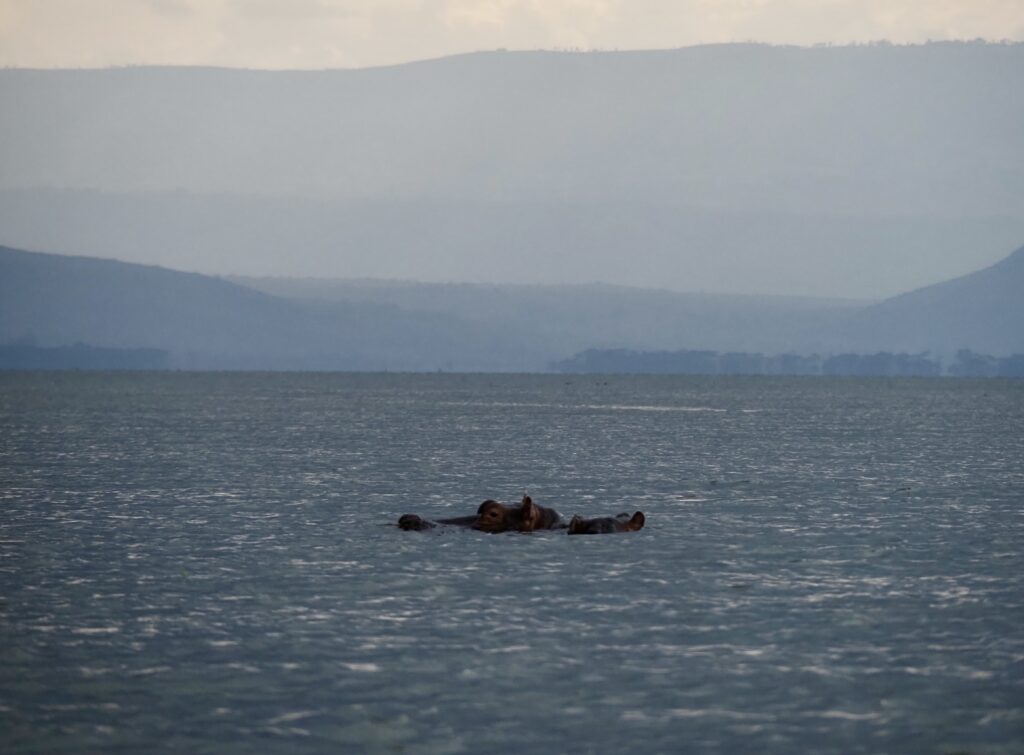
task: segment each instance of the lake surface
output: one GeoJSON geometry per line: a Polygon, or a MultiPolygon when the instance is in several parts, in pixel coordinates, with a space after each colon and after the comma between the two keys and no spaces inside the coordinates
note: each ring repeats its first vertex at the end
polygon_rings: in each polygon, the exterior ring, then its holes
{"type": "Polygon", "coordinates": [[[2,373],[0,377],[0,748],[7,752],[294,752],[469,753],[511,752],[1024,753],[1024,381],[453,375],[2,373]],[[463,530],[403,532],[392,525],[403,512],[438,517],[468,514],[486,497],[515,502],[524,493],[568,516],[645,511],[648,526],[639,533],[586,537],[549,533],[491,535],[463,530]]]}

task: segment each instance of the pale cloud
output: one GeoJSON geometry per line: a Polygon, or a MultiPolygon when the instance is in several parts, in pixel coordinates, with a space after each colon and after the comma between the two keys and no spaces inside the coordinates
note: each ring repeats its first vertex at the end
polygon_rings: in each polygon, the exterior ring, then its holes
{"type": "Polygon", "coordinates": [[[328,19],[348,18],[353,15],[352,4],[344,0],[288,0],[284,2],[280,0],[232,0],[225,7],[231,14],[240,17],[261,17],[281,20],[328,19]]]}
{"type": "Polygon", "coordinates": [[[678,47],[693,44],[752,40],[780,44],[848,43],[885,39],[899,43],[923,42],[929,39],[1024,39],[1024,0],[0,0],[0,66],[62,67],[149,64],[215,65],[260,68],[312,68],[373,66],[485,49],[636,49],[678,47]]]}
{"type": "Polygon", "coordinates": [[[453,2],[447,3],[444,9],[444,20],[449,27],[468,26],[472,27],[487,26],[499,28],[507,23],[509,10],[517,3],[513,0],[486,0],[479,2],[453,2]]]}
{"type": "Polygon", "coordinates": [[[519,49],[558,48],[590,48],[613,27],[621,3],[610,0],[448,0],[442,4],[443,19],[449,36],[456,44],[468,49],[490,49],[496,47],[519,49]]]}
{"type": "Polygon", "coordinates": [[[142,0],[142,4],[151,8],[157,13],[172,17],[183,17],[192,13],[194,9],[191,3],[186,0],[142,0]]]}
{"type": "Polygon", "coordinates": [[[444,5],[445,21],[453,26],[470,26],[487,25],[501,28],[511,26],[523,19],[530,19],[541,27],[567,29],[580,24],[587,26],[613,17],[613,11],[620,3],[609,0],[448,0],[444,5]]]}

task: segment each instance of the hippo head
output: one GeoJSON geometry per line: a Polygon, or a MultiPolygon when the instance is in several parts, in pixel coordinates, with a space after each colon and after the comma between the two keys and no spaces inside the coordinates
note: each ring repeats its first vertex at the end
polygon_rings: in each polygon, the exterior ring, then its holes
{"type": "Polygon", "coordinates": [[[413,514],[405,514],[398,521],[398,527],[404,530],[410,531],[420,531],[433,528],[437,525],[433,523],[423,519],[417,515],[413,514]]]}
{"type": "Polygon", "coordinates": [[[619,514],[614,517],[603,517],[591,519],[586,519],[575,515],[569,524],[568,535],[585,534],[599,534],[637,531],[643,528],[646,519],[642,512],[638,511],[631,516],[625,512],[619,514]]]}
{"type": "Polygon", "coordinates": [[[488,499],[479,506],[477,513],[477,518],[472,527],[478,530],[493,533],[503,532],[513,528],[512,523],[512,510],[507,506],[496,501],[488,499]]]}
{"type": "Polygon", "coordinates": [[[557,513],[535,504],[529,496],[524,496],[519,506],[508,506],[493,500],[484,501],[478,509],[477,518],[472,527],[475,529],[491,533],[497,533],[509,531],[529,532],[538,529],[550,528],[553,524],[552,517],[557,518],[557,513]]]}

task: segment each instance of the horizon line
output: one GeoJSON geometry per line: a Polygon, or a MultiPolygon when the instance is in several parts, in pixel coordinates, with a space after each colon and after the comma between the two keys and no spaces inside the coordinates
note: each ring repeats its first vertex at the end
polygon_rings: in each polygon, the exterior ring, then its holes
{"type": "Polygon", "coordinates": [[[137,69],[189,69],[240,72],[293,73],[358,72],[397,68],[475,56],[494,55],[523,55],[538,54],[572,56],[599,55],[630,55],[675,53],[706,48],[723,47],[758,47],[771,49],[812,51],[857,49],[916,48],[943,45],[1009,47],[1024,45],[1024,39],[990,39],[978,37],[971,39],[929,39],[922,42],[895,42],[884,39],[843,42],[821,42],[809,44],[776,43],[753,40],[699,43],[674,47],[630,48],[506,48],[480,49],[391,63],[349,67],[315,67],[267,68],[196,63],[113,63],[105,65],[56,66],[26,66],[7,64],[0,66],[0,72],[81,72],[114,71],[137,69]]]}

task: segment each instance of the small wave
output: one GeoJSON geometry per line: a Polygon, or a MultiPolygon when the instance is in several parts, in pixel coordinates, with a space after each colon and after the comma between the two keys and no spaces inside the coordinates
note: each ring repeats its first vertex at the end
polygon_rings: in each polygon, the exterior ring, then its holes
{"type": "Polygon", "coordinates": [[[349,670],[358,672],[371,673],[379,672],[381,668],[377,663],[342,663],[341,665],[349,670]]]}
{"type": "Polygon", "coordinates": [[[174,669],[170,666],[163,665],[165,666],[156,666],[138,669],[130,672],[130,676],[149,676],[168,672],[174,669]]]}
{"type": "Polygon", "coordinates": [[[501,654],[522,652],[526,652],[531,649],[529,645],[511,645],[509,646],[489,649],[485,652],[496,654],[501,654]]]}
{"type": "Polygon", "coordinates": [[[80,627],[72,629],[72,634],[83,635],[106,635],[119,633],[121,631],[119,627],[111,626],[106,627],[80,627]]]}
{"type": "Polygon", "coordinates": [[[655,405],[630,405],[612,404],[606,405],[594,404],[580,405],[581,409],[596,410],[621,411],[656,412],[691,412],[698,413],[702,412],[719,413],[723,413],[727,411],[726,409],[703,406],[677,406],[655,405]]]}
{"type": "Polygon", "coordinates": [[[678,708],[674,708],[667,711],[667,716],[670,718],[684,719],[689,718],[702,718],[706,717],[739,720],[771,720],[772,716],[769,714],[750,713],[746,712],[715,708],[700,709],[678,708]]]}
{"type": "MultiPolygon", "coordinates": [[[[602,411],[672,412],[725,413],[728,409],[706,406],[687,406],[636,404],[575,404],[532,402],[487,402],[453,401],[444,403],[448,406],[480,407],[493,408],[527,408],[602,411]]],[[[748,412],[756,412],[762,410],[742,410],[748,412]]]]}
{"type": "Polygon", "coordinates": [[[830,710],[814,714],[815,717],[856,721],[862,721],[875,720],[881,718],[881,714],[877,713],[855,713],[839,710],[830,710]]]}
{"type": "Polygon", "coordinates": [[[275,726],[284,723],[288,723],[301,720],[315,716],[320,715],[321,711],[317,710],[304,710],[286,713],[268,720],[268,725],[275,726]]]}

